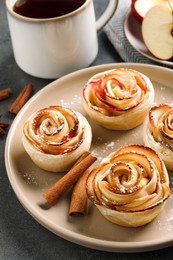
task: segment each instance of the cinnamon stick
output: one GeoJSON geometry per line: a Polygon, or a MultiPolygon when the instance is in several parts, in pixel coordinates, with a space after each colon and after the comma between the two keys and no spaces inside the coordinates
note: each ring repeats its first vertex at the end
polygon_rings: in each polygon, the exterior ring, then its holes
{"type": "Polygon", "coordinates": [[[5,127],[6,129],[9,125],[9,124],[4,122],[0,122],[0,135],[6,135],[6,134],[5,127]]]}
{"type": "Polygon", "coordinates": [[[0,126],[1,128],[5,128],[9,126],[9,124],[4,122],[0,122],[0,126]]]}
{"type": "Polygon", "coordinates": [[[88,168],[95,162],[97,158],[93,155],[91,153],[87,154],[89,153],[85,154],[83,154],[79,161],[72,167],[72,169],[59,180],[46,192],[45,191],[44,197],[49,204],[53,206],[54,205],[55,205],[60,197],[73,185],[88,168]]]}
{"type": "Polygon", "coordinates": [[[6,131],[1,127],[0,128],[0,135],[6,135],[6,131]]]}
{"type": "Polygon", "coordinates": [[[72,193],[70,204],[69,213],[70,216],[79,216],[86,215],[87,211],[88,200],[86,190],[86,181],[88,176],[90,172],[88,168],[85,172],[78,180],[74,185],[74,187],[72,193]]]}
{"type": "Polygon", "coordinates": [[[33,86],[32,84],[27,84],[22,90],[16,99],[11,105],[8,110],[8,112],[10,112],[12,114],[16,115],[26,102],[29,99],[33,86]]]}
{"type": "Polygon", "coordinates": [[[0,101],[4,100],[8,98],[9,98],[12,93],[12,89],[10,88],[6,88],[2,90],[0,90],[0,101]]]}

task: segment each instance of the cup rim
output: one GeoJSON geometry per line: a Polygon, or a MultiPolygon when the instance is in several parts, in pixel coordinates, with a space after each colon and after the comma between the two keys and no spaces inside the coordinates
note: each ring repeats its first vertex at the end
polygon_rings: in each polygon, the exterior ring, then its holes
{"type": "MultiPolygon", "coordinates": [[[[34,18],[23,16],[14,12],[12,7],[14,6],[10,4],[10,1],[12,0],[6,0],[6,6],[7,10],[10,14],[18,19],[29,22],[41,23],[48,22],[57,21],[65,19],[69,17],[71,17],[75,15],[85,9],[89,4],[91,0],[85,0],[85,1],[80,7],[73,11],[64,15],[60,16],[53,17],[49,18],[34,18]]],[[[15,0],[14,3],[17,1],[18,0],[15,0]]]]}

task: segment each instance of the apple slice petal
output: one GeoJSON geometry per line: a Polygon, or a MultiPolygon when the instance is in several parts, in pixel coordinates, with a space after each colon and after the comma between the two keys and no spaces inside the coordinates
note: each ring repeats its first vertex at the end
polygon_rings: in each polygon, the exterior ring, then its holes
{"type": "Polygon", "coordinates": [[[156,5],[149,10],[145,16],[142,23],[142,34],[144,42],[149,51],[153,54],[156,58],[164,60],[168,60],[172,59],[173,55],[173,37],[172,33],[173,29],[173,15],[170,9],[169,8],[162,5],[156,5]]]}

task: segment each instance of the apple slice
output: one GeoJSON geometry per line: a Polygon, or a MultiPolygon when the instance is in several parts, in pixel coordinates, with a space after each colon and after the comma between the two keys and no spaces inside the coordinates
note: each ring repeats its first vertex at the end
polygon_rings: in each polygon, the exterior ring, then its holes
{"type": "Polygon", "coordinates": [[[132,0],[132,3],[131,8],[132,12],[136,18],[139,22],[142,22],[143,19],[148,10],[155,5],[158,4],[158,0],[132,0]]]}
{"type": "Polygon", "coordinates": [[[132,2],[131,9],[133,14],[138,21],[141,22],[143,21],[143,19],[148,11],[154,6],[159,4],[161,5],[170,6],[170,4],[173,5],[173,0],[168,0],[170,1],[166,0],[132,0],[132,2]]]}
{"type": "Polygon", "coordinates": [[[169,60],[173,58],[173,11],[169,8],[165,6],[161,5],[156,5],[149,10],[145,16],[142,23],[142,33],[143,39],[145,44],[148,49],[156,58],[164,60],[169,60]]]}

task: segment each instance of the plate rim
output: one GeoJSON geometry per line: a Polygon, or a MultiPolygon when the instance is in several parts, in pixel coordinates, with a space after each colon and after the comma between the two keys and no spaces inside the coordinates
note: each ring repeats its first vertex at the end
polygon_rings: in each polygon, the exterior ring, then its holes
{"type": "MultiPolygon", "coordinates": [[[[126,241],[128,242],[111,241],[89,237],[91,240],[86,242],[86,236],[67,229],[67,228],[58,227],[58,232],[52,228],[52,222],[44,216],[41,212],[37,211],[33,204],[31,208],[26,207],[29,206],[25,204],[26,198],[23,198],[23,194],[21,190],[16,187],[17,181],[11,176],[13,175],[10,163],[10,146],[12,135],[13,128],[25,113],[35,99],[43,92],[52,87],[58,83],[62,81],[66,80],[70,77],[75,77],[82,74],[93,72],[104,69],[105,70],[110,69],[116,67],[130,67],[147,68],[151,68],[155,70],[159,70],[167,72],[173,73],[173,72],[170,68],[166,68],[156,65],[147,64],[129,63],[121,62],[123,63],[114,63],[98,65],[80,70],[73,72],[53,81],[44,87],[32,96],[23,107],[15,118],[9,130],[6,141],[5,148],[5,165],[8,178],[11,185],[15,194],[22,205],[27,212],[39,223],[45,228],[55,234],[67,240],[80,245],[90,248],[97,249],[102,251],[119,252],[140,252],[149,251],[166,247],[173,243],[173,236],[169,235],[164,241],[158,240],[156,244],[156,240],[133,242],[126,241]],[[75,234],[75,239],[73,238],[75,234]],[[46,221],[46,224],[43,222],[46,221]]],[[[54,224],[53,226],[58,226],[54,224]]]]}
{"type": "MultiPolygon", "coordinates": [[[[173,67],[173,60],[172,62],[167,60],[162,60],[158,59],[151,54],[153,53],[150,53],[150,52],[147,48],[146,46],[146,50],[147,50],[149,54],[146,54],[143,52],[133,44],[129,37],[129,34],[133,35],[129,32],[128,27],[128,22],[130,18],[131,15],[133,15],[131,9],[128,10],[130,11],[128,11],[124,21],[124,30],[125,36],[128,41],[133,48],[139,53],[145,57],[160,64],[167,65],[173,67]]],[[[135,38],[137,38],[134,35],[132,36],[135,38]]],[[[141,42],[144,44],[145,45],[144,41],[141,42]]],[[[140,41],[141,43],[140,39],[138,39],[140,41]]],[[[137,21],[136,22],[137,24],[137,21]]]]}

